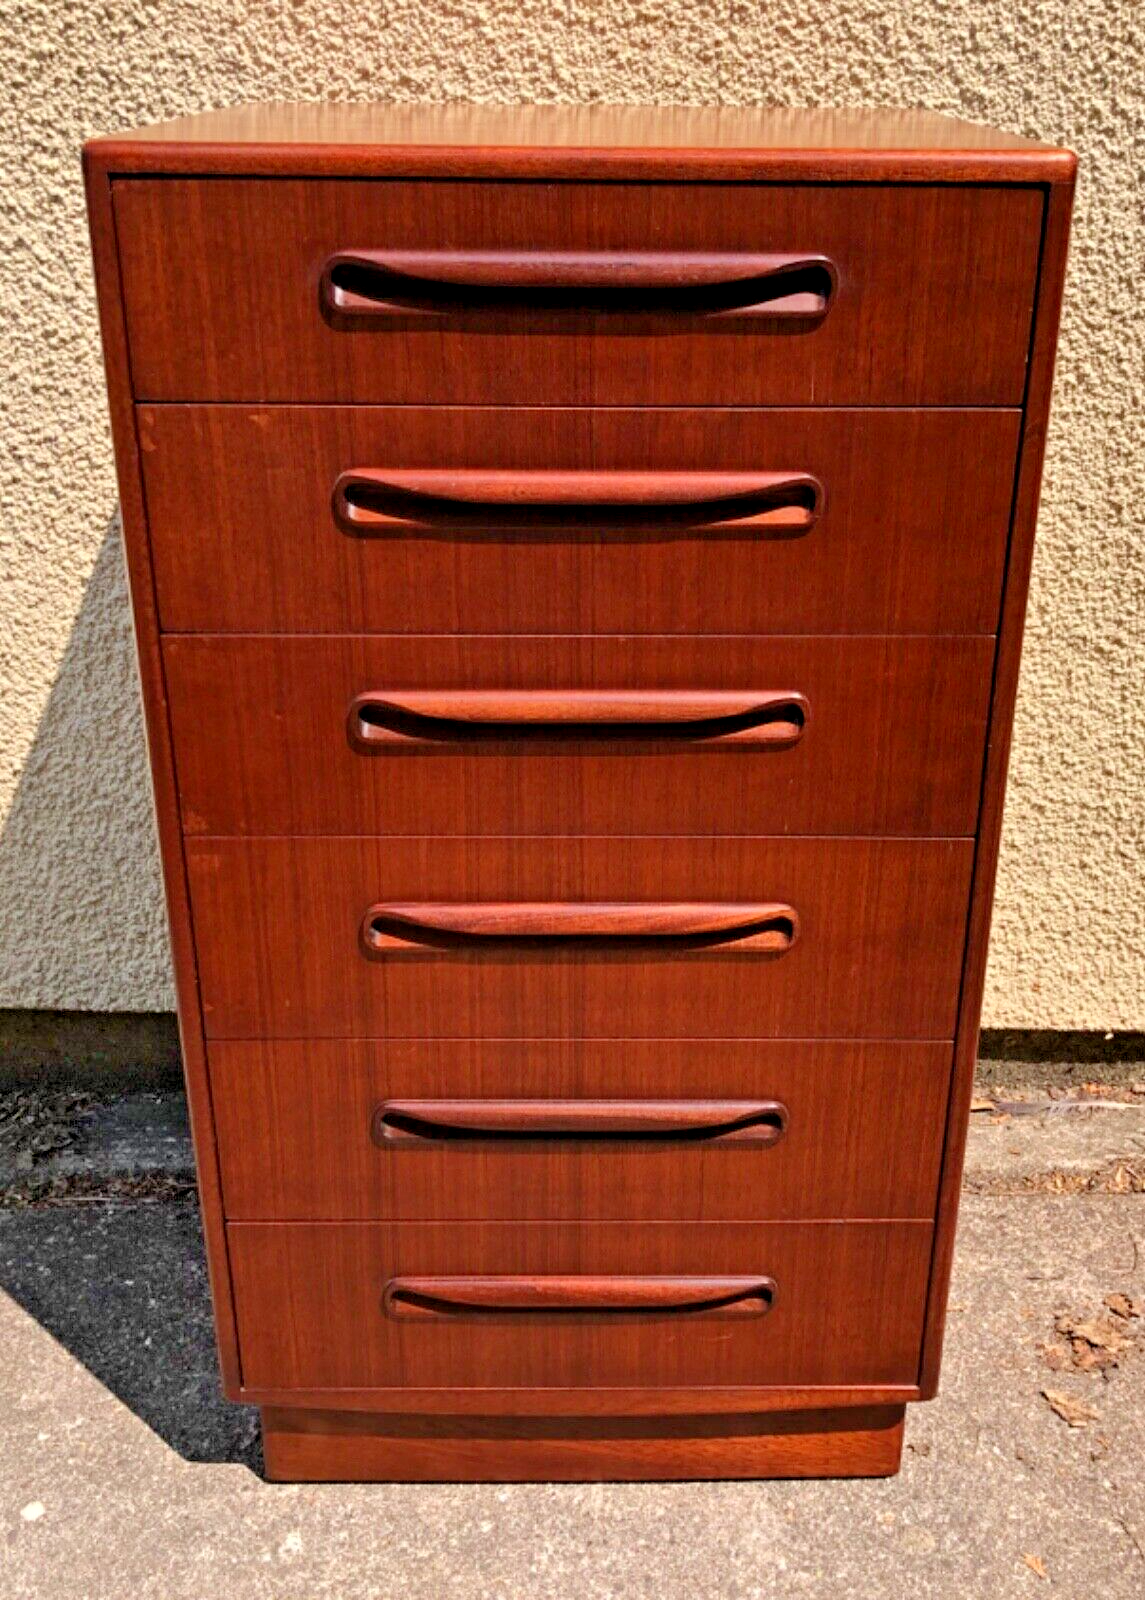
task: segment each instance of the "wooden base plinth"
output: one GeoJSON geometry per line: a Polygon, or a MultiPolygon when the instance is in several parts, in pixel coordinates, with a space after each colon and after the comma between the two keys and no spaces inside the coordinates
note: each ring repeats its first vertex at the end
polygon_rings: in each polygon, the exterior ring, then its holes
{"type": "Polygon", "coordinates": [[[276,1481],[594,1481],[892,1476],[899,1468],[905,1406],[895,1405],[739,1416],[703,1416],[554,1418],[412,1415],[264,1408],[262,1418],[267,1477],[276,1481]]]}

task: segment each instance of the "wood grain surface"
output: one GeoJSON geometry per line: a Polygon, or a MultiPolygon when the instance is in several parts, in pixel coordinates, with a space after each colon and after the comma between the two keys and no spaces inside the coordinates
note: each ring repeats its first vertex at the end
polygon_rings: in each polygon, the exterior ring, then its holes
{"type": "Polygon", "coordinates": [[[395,1321],[459,1322],[536,1320],[540,1324],[572,1317],[617,1322],[646,1319],[679,1321],[690,1327],[698,1320],[735,1320],[766,1315],[772,1307],[776,1290],[774,1279],[757,1273],[732,1275],[584,1273],[546,1273],[509,1273],[402,1275],[388,1279],[382,1297],[383,1314],[395,1321]]]}
{"type": "Polygon", "coordinates": [[[336,1398],[321,1388],[244,1385],[240,1392],[243,1402],[260,1406],[324,1410],[334,1402],[341,1413],[403,1413],[420,1416],[486,1418],[495,1416],[539,1419],[641,1418],[764,1417],[775,1413],[896,1406],[920,1399],[918,1383],[794,1385],[790,1384],[724,1385],[717,1382],[682,1386],[510,1386],[360,1387],[339,1389],[336,1398]]]}
{"type": "Polygon", "coordinates": [[[799,938],[799,914],[785,902],[699,901],[383,901],[368,907],[360,924],[359,943],[365,955],[385,961],[402,956],[421,957],[434,951],[483,954],[581,951],[591,959],[598,954],[647,954],[651,957],[718,954],[780,956],[790,952],[799,938]]]}
{"type": "Polygon", "coordinates": [[[1064,291],[1073,196],[1072,181],[1051,191],[1048,209],[1011,540],[997,657],[967,940],[966,957],[955,1050],[955,1070],[946,1128],[946,1145],[937,1208],[937,1223],[921,1381],[927,1398],[937,1391],[965,1147],[978,1050],[978,1034],[989,942],[989,934],[1028,595],[1062,299],[1064,291]]]}
{"type": "Polygon", "coordinates": [[[85,147],[85,162],[98,172],[237,173],[292,175],[641,179],[868,182],[980,183],[985,182],[1052,183],[1071,180],[1077,161],[1070,151],[919,108],[836,109],[766,107],[401,105],[361,102],[233,106],[94,140],[85,147]]]}
{"type": "Polygon", "coordinates": [[[904,1407],[892,1406],[777,1413],[750,1417],[669,1417],[569,1419],[410,1416],[281,1408],[264,1408],[262,1418],[266,1475],[273,1481],[587,1481],[885,1476],[897,1472],[901,1451],[904,1407]]]}
{"type": "Polygon", "coordinates": [[[220,1368],[226,1394],[234,1398],[242,1382],[221,1196],[217,1142],[210,1100],[196,964],[180,820],[176,772],[168,716],[153,565],[127,356],[110,185],[97,163],[86,168],[86,195],[119,494],[124,556],[134,628],[159,851],[170,936],[172,968],[178,1010],[180,1050],[196,1164],[220,1368]]]}
{"type": "Polygon", "coordinates": [[[631,1141],[637,1149],[671,1143],[715,1145],[761,1144],[771,1148],[785,1136],[788,1117],[786,1106],[775,1100],[558,1099],[488,1098],[465,1099],[387,1099],[375,1107],[370,1127],[374,1142],[380,1146],[396,1143],[432,1144],[465,1142],[483,1145],[537,1143],[543,1147],[555,1142],[613,1144],[618,1140],[631,1141]]]}
{"type": "Polygon", "coordinates": [[[1075,167],[1071,154],[921,113],[345,106],[242,108],[89,144],[85,168],[192,1114],[226,1392],[263,1406],[271,1477],[594,1478],[893,1472],[905,1400],[935,1392],[1075,167]]]}
{"type": "Polygon", "coordinates": [[[321,407],[145,406],[138,419],[163,626],[172,631],[535,634],[993,633],[996,627],[1021,417],[1017,411],[639,410],[321,407]],[[348,535],[335,521],[331,498],[340,475],[353,468],[399,468],[412,462],[439,467],[586,469],[799,470],[822,482],[825,499],[815,525],[803,536],[694,536],[673,524],[659,538],[576,524],[562,532],[444,530],[392,538],[348,535]]]}
{"type": "Polygon", "coordinates": [[[972,841],[885,841],[805,839],[523,840],[323,839],[190,840],[187,847],[205,1023],[209,1037],[755,1037],[759,1036],[949,1038],[957,1007],[972,841]],[[786,954],[736,954],[733,946],[678,955],[669,948],[469,947],[372,958],[359,945],[362,920],[374,903],[422,897],[463,902],[744,900],[757,896],[795,907],[801,934],[786,954]]]}
{"type": "Polygon", "coordinates": [[[993,656],[991,638],[628,638],[254,637],[167,635],[164,658],[185,828],[192,834],[689,835],[783,832],[815,834],[969,835],[976,825],[993,656]],[[747,727],[759,742],[726,731],[745,719],[664,730],[660,719],[691,697],[711,712],[724,696],[734,712],[779,697],[781,738],[769,743],[774,721],[747,727]],[[435,704],[441,719],[377,719],[375,743],[363,738],[354,704],[363,696],[404,706],[435,704]],[[596,713],[632,718],[611,728],[556,720],[593,714],[561,696],[586,694],[597,688],[596,713]],[[478,718],[505,716],[505,700],[517,692],[518,727],[483,728],[478,718]],[[781,714],[792,693],[802,699],[802,726],[792,726],[781,714]],[[551,719],[539,729],[523,718],[551,719]]]}
{"type": "Polygon", "coordinates": [[[217,1041],[210,1049],[211,1092],[219,1134],[227,1215],[236,1220],[377,1219],[408,1220],[622,1220],[929,1218],[933,1207],[950,1065],[950,1045],[839,1041],[621,1041],[325,1040],[217,1041]],[[595,1097],[632,1103],[666,1098],[678,1102],[748,1097],[779,1102],[787,1114],[783,1137],[770,1146],[718,1141],[471,1140],[378,1142],[373,1133],[378,1112],[387,1102],[465,1097],[477,1105],[504,1096],[579,1102],[595,1097]]]}
{"type": "Polygon", "coordinates": [[[727,1383],[912,1382],[916,1373],[931,1231],[929,1223],[534,1223],[529,1222],[460,1224],[232,1223],[229,1228],[246,1381],[318,1388],[484,1383],[603,1386],[633,1384],[727,1383]],[[726,1319],[645,1312],[624,1316],[560,1311],[403,1321],[385,1316],[382,1301],[389,1281],[403,1275],[498,1274],[508,1266],[523,1275],[666,1276],[767,1276],[776,1282],[775,1302],[766,1316],[726,1319]]]}
{"type": "Polygon", "coordinates": [[[823,511],[824,487],[813,475],[798,470],[699,472],[677,468],[659,470],[475,468],[373,468],[350,468],[338,476],[333,489],[333,518],[347,533],[373,537],[499,530],[538,535],[607,527],[623,534],[688,534],[702,539],[735,533],[771,537],[798,537],[810,531],[823,511]]]}
{"type": "Polygon", "coordinates": [[[593,185],[218,179],[116,179],[115,210],[135,394],[140,400],[270,402],[324,401],[576,405],[924,405],[1014,405],[1023,392],[1044,200],[1037,188],[593,185]],[[827,314],[808,328],[797,322],[711,318],[688,309],[647,313],[628,303],[610,312],[572,290],[560,307],[521,292],[516,303],[475,306],[463,300],[347,329],[323,315],[320,290],[327,263],[339,251],[424,250],[444,242],[461,251],[593,252],[626,255],[649,250],[722,254],[791,252],[827,257],[839,284],[827,314]]]}

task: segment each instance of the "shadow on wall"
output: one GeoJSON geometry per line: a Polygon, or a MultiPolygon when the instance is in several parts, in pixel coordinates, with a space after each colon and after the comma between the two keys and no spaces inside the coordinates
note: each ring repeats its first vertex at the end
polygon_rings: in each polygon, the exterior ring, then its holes
{"type": "MultiPolygon", "coordinates": [[[[141,709],[118,516],[107,527],[0,838],[0,1006],[56,1006],[66,1010],[137,1010],[149,1000],[157,1010],[171,1005],[164,918],[141,709]]],[[[227,1404],[221,1397],[197,1207],[192,1203],[92,1203],[0,1210],[0,1289],[5,1290],[125,1404],[186,1459],[259,1463],[257,1412],[227,1404]]]]}
{"type": "Polygon", "coordinates": [[[106,527],[77,617],[0,836],[0,906],[3,910],[3,946],[0,950],[0,1006],[56,1007],[69,1010],[165,1010],[173,1006],[149,778],[118,515],[106,527]]]}

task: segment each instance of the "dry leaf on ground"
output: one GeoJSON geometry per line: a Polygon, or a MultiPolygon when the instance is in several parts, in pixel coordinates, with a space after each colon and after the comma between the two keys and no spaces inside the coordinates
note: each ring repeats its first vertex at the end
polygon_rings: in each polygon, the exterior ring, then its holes
{"type": "Polygon", "coordinates": [[[1125,1332],[1125,1321],[1108,1314],[1089,1318],[1074,1318],[1064,1314],[1055,1321],[1055,1331],[1069,1340],[1074,1368],[1081,1371],[1105,1371],[1118,1366],[1122,1354],[1132,1348],[1135,1340],[1125,1332]]]}
{"type": "Polygon", "coordinates": [[[1090,1406],[1064,1390],[1042,1388],[1041,1393],[1054,1412],[1072,1428],[1079,1428],[1100,1417],[1100,1413],[1090,1406]]]}
{"type": "Polygon", "coordinates": [[[1044,1562],[1039,1556],[1025,1552],[1023,1556],[1024,1563],[1040,1578],[1044,1580],[1048,1578],[1048,1572],[1044,1562]]]}

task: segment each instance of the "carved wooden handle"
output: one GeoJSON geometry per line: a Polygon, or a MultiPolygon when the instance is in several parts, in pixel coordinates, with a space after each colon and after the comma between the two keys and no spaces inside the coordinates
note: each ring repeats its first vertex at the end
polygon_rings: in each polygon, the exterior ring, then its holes
{"type": "Polygon", "coordinates": [[[562,1276],[490,1275],[486,1276],[407,1276],[391,1278],[383,1292],[383,1309],[389,1317],[404,1320],[433,1320],[527,1314],[649,1315],[693,1318],[765,1316],[776,1299],[776,1283],[768,1276],[677,1277],[673,1276],[562,1276]]]}
{"type": "Polygon", "coordinates": [[[400,691],[371,691],[355,697],[348,716],[348,735],[352,747],[363,753],[486,741],[561,741],[613,739],[686,742],[690,748],[737,747],[785,749],[800,741],[808,718],[808,703],[802,694],[782,691],[567,690],[537,691],[488,690],[400,691]]]}
{"type": "Polygon", "coordinates": [[[785,1135],[788,1117],[787,1108],[777,1101],[722,1101],[524,1099],[516,1100],[390,1100],[375,1108],[371,1133],[378,1144],[435,1142],[482,1139],[637,1139],[647,1141],[685,1140],[707,1144],[751,1143],[772,1147],[785,1135]]]}
{"type": "Polygon", "coordinates": [[[513,943],[536,944],[573,943],[604,948],[661,946],[679,953],[702,951],[780,955],[790,950],[798,936],[798,914],[787,904],[485,902],[477,903],[388,903],[371,906],[361,927],[361,943],[366,954],[386,956],[436,949],[471,949],[513,943]]]}
{"type": "Polygon", "coordinates": [[[565,251],[344,249],[326,259],[319,283],[322,314],[337,327],[353,328],[394,318],[504,310],[753,318],[814,325],[827,315],[837,284],[837,271],[832,260],[820,253],[750,253],[565,251]]]}
{"type": "Polygon", "coordinates": [[[808,532],[822,514],[826,492],[813,474],[795,469],[757,471],[669,471],[355,467],[342,472],[335,482],[332,500],[334,520],[344,532],[361,535],[554,528],[603,527],[625,532],[757,533],[774,537],[796,537],[808,532]]]}

